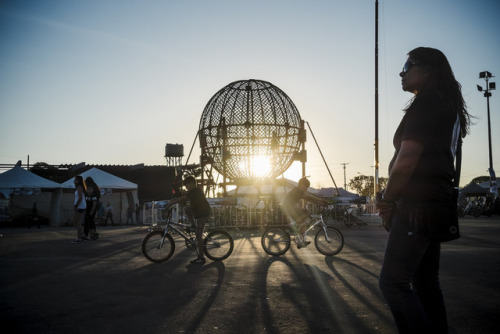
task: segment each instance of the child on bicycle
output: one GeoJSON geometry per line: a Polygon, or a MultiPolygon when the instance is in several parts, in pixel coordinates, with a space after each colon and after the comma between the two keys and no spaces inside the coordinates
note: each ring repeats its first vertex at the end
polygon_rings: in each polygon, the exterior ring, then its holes
{"type": "Polygon", "coordinates": [[[301,200],[306,197],[306,192],[310,185],[310,182],[305,176],[298,181],[298,186],[292,189],[285,197],[282,204],[282,207],[285,214],[290,220],[290,224],[294,231],[298,233],[298,247],[301,248],[306,246],[311,243],[304,240],[303,237],[308,224],[309,224],[310,220],[309,216],[306,210],[301,207],[301,200]],[[297,231],[297,225],[299,226],[297,231]]]}
{"type": "Polygon", "coordinates": [[[210,214],[210,206],[201,188],[197,187],[196,180],[193,176],[188,176],[184,179],[183,184],[187,190],[186,194],[172,200],[168,203],[168,207],[170,207],[174,204],[179,203],[185,203],[190,200],[191,206],[191,211],[195,219],[197,219],[196,228],[195,232],[196,236],[197,249],[198,257],[189,262],[193,264],[205,264],[205,259],[203,251],[203,235],[204,227],[210,214]]]}

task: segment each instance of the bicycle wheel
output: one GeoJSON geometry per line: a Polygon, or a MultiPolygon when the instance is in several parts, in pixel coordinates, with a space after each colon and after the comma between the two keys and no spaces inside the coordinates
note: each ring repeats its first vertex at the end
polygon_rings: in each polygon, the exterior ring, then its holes
{"type": "Polygon", "coordinates": [[[160,263],[165,261],[169,259],[173,254],[175,249],[175,243],[172,238],[168,233],[163,239],[164,231],[154,231],[148,234],[147,234],[142,243],[142,251],[145,257],[149,260],[156,263],[160,263]]]}
{"type": "Polygon", "coordinates": [[[230,234],[225,231],[219,230],[210,231],[204,240],[204,252],[206,256],[210,259],[214,261],[220,261],[225,259],[230,256],[232,252],[234,247],[234,243],[232,238],[230,234]]]}
{"type": "Polygon", "coordinates": [[[261,239],[261,243],[264,251],[270,255],[277,256],[285,254],[288,250],[290,248],[291,242],[290,236],[288,232],[281,228],[273,227],[266,230],[263,235],[261,239]]]}
{"type": "Polygon", "coordinates": [[[344,245],[344,238],[341,232],[337,229],[328,225],[326,229],[328,234],[326,236],[325,231],[323,228],[318,231],[315,237],[315,245],[318,251],[323,255],[330,256],[338,254],[342,249],[344,245]]]}

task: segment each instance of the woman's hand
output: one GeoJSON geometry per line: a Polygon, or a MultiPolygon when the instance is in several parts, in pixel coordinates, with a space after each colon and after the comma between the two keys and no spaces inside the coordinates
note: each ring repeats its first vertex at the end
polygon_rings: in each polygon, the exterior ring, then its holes
{"type": "Polygon", "coordinates": [[[390,220],[394,214],[395,213],[396,205],[395,203],[380,203],[376,206],[379,216],[384,220],[390,220]]]}
{"type": "Polygon", "coordinates": [[[383,191],[378,192],[376,196],[375,202],[377,211],[379,215],[383,220],[387,220],[387,221],[391,220],[393,215],[394,215],[396,208],[396,202],[392,201],[385,201],[383,198],[384,189],[383,191]]]}

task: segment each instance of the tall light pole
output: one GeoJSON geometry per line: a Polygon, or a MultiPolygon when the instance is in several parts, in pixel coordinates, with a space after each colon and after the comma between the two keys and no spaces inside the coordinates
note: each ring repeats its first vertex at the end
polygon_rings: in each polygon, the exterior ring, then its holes
{"type": "MultiPolygon", "coordinates": [[[[493,76],[489,71],[484,71],[479,73],[479,78],[484,79],[486,84],[484,91],[484,95],[487,99],[487,106],[488,128],[488,132],[489,154],[489,163],[490,185],[490,192],[496,197],[498,193],[497,189],[496,180],[496,176],[493,167],[492,151],[491,134],[490,109],[489,102],[489,98],[491,95],[491,90],[495,90],[496,86],[494,82],[488,82],[493,76]]],[[[483,88],[479,85],[477,85],[478,91],[482,92],[483,88]]]]}
{"type": "Polygon", "coordinates": [[[346,165],[350,164],[348,163],[341,163],[342,166],[343,164],[344,174],[344,190],[348,191],[347,190],[346,177],[346,165]]]}
{"type": "Polygon", "coordinates": [[[379,189],[379,144],[378,121],[379,114],[378,87],[378,0],[376,0],[375,3],[375,129],[374,158],[375,162],[374,179],[374,199],[379,189]]]}

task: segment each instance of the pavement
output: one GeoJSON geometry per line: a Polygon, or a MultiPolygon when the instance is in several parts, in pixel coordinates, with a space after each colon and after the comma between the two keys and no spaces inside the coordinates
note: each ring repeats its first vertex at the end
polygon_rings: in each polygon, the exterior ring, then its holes
{"type": "MultiPolygon", "coordinates": [[[[345,236],[345,246],[341,253],[332,257],[325,257],[316,250],[313,243],[303,250],[292,246],[284,256],[272,257],[263,252],[260,242],[261,230],[229,230],[236,243],[231,257],[221,262],[208,261],[204,266],[188,264],[196,256],[179,241],[172,259],[160,264],[151,263],[141,254],[141,241],[147,233],[147,227],[101,227],[99,240],[76,244],[70,242],[75,236],[75,229],[67,227],[18,228],[0,229],[0,321],[3,333],[266,333],[395,333],[396,329],[391,315],[378,287],[378,279],[388,233],[376,222],[347,228],[337,224],[345,236]]],[[[500,308],[500,216],[460,219],[462,238],[442,245],[441,280],[447,306],[451,333],[497,333],[500,308]]]]}

